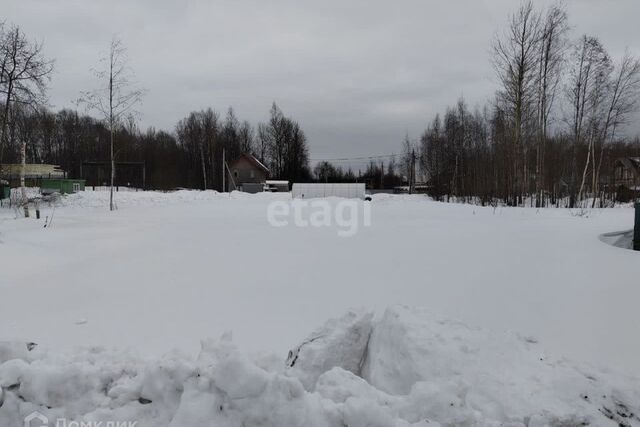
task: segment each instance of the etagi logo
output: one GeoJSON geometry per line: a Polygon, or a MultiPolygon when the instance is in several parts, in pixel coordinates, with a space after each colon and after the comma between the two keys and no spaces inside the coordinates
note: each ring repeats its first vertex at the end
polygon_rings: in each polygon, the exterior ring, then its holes
{"type": "Polygon", "coordinates": [[[302,199],[296,199],[290,202],[282,201],[275,201],[270,203],[267,209],[267,217],[269,224],[275,227],[285,227],[293,223],[297,227],[331,227],[335,224],[338,228],[338,237],[350,237],[354,235],[363,227],[371,227],[371,202],[359,200],[342,200],[336,203],[331,203],[327,200],[319,199],[306,200],[302,199]]]}
{"type": "Polygon", "coordinates": [[[42,414],[36,411],[24,418],[24,427],[100,427],[136,427],[138,422],[124,421],[69,421],[63,418],[56,419],[55,424],[50,424],[48,418],[42,414]]]}

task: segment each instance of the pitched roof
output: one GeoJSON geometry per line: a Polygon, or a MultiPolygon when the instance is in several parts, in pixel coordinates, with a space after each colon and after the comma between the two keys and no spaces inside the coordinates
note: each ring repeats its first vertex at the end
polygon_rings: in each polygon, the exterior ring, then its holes
{"type": "Polygon", "coordinates": [[[242,158],[246,159],[249,162],[259,169],[263,170],[266,174],[269,174],[269,169],[255,157],[253,155],[246,153],[242,153],[238,159],[234,162],[234,164],[242,158]]]}
{"type": "Polygon", "coordinates": [[[640,157],[622,157],[617,159],[617,161],[621,163],[624,167],[632,171],[633,171],[636,176],[636,177],[640,178],[640,157]]]}

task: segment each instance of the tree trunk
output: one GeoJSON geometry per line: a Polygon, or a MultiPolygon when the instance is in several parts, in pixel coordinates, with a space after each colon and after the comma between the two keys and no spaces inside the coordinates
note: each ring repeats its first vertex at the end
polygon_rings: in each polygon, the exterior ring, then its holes
{"type": "Polygon", "coordinates": [[[201,161],[201,165],[203,177],[203,182],[204,190],[207,190],[207,183],[206,168],[204,150],[203,143],[201,143],[200,146],[201,161]]]}
{"type": "Polygon", "coordinates": [[[113,199],[114,193],[115,169],[114,145],[114,139],[113,124],[111,124],[110,139],[110,151],[111,165],[110,188],[110,211],[113,211],[115,208],[113,199]]]}
{"type": "MultiPolygon", "coordinates": [[[[593,200],[592,201],[592,208],[596,207],[595,206],[596,200],[597,193],[598,195],[597,174],[596,149],[595,142],[592,146],[592,160],[593,158],[592,165],[592,185],[591,192],[593,200]]],[[[604,147],[604,142],[601,146],[604,147]]]]}
{"type": "Polygon", "coordinates": [[[110,59],[109,84],[109,107],[110,151],[111,168],[110,185],[110,211],[113,211],[115,208],[113,199],[114,193],[115,170],[114,135],[114,121],[113,98],[114,91],[113,78],[114,73],[113,68],[114,64],[113,51],[113,47],[112,49],[110,59]]]}
{"type": "Polygon", "coordinates": [[[594,141],[590,140],[588,148],[588,153],[587,157],[583,171],[582,177],[581,184],[578,195],[578,201],[582,201],[583,197],[583,194],[586,181],[586,178],[588,171],[591,159],[592,146],[593,142],[594,141]]]}
{"type": "Polygon", "coordinates": [[[24,211],[24,215],[27,219],[29,217],[28,198],[26,192],[25,178],[26,166],[26,143],[23,142],[21,145],[21,149],[20,153],[21,157],[20,180],[21,192],[21,203],[23,207],[24,211]]]}
{"type": "Polygon", "coordinates": [[[5,142],[7,130],[9,112],[10,104],[10,99],[12,91],[12,83],[13,82],[9,81],[7,89],[7,93],[5,103],[3,111],[2,121],[0,129],[0,173],[2,172],[2,168],[4,152],[5,142]]]}

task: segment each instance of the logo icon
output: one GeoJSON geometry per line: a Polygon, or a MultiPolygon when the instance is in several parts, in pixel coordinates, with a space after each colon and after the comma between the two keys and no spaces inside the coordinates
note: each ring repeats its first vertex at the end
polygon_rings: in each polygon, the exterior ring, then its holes
{"type": "Polygon", "coordinates": [[[24,427],[45,427],[49,425],[49,421],[47,417],[37,411],[30,414],[24,418],[24,427]]]}

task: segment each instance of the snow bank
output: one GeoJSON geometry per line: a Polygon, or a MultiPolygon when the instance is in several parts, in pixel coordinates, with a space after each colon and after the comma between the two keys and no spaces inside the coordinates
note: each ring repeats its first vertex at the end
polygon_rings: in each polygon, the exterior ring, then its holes
{"type": "Polygon", "coordinates": [[[498,425],[508,422],[530,426],[627,425],[640,425],[640,420],[636,415],[640,409],[640,382],[547,356],[534,339],[511,334],[495,334],[484,330],[472,329],[461,323],[437,318],[423,310],[395,307],[388,309],[373,331],[362,376],[373,386],[392,395],[408,395],[404,404],[409,408],[423,401],[425,414],[436,413],[435,420],[448,425],[475,425],[480,422],[498,425]]]}
{"type": "Polygon", "coordinates": [[[324,373],[335,367],[339,367],[359,376],[372,328],[373,313],[364,311],[351,311],[341,318],[328,321],[324,326],[315,331],[301,344],[289,353],[286,363],[288,374],[298,378],[308,391],[313,391],[318,378],[324,373]]]}
{"type": "MultiPolygon", "coordinates": [[[[228,193],[222,193],[212,190],[201,191],[197,190],[183,190],[166,192],[158,191],[143,191],[124,187],[114,193],[114,203],[120,208],[161,205],[222,200],[265,199],[282,199],[286,200],[291,198],[290,193],[263,193],[251,194],[235,191],[228,193]]],[[[108,187],[104,187],[95,192],[90,189],[73,194],[62,195],[59,199],[57,205],[62,207],[83,208],[105,208],[109,206],[110,191],[108,187]]],[[[29,188],[31,196],[39,196],[39,188],[29,188]]]]}
{"type": "MultiPolygon", "coordinates": [[[[119,191],[114,193],[114,201],[116,205],[120,207],[141,206],[187,202],[213,200],[224,196],[216,191],[200,191],[182,190],[173,192],[139,191],[119,191]]],[[[110,191],[87,191],[68,195],[61,198],[61,206],[92,208],[103,208],[109,206],[110,191]]]]}
{"type": "Polygon", "coordinates": [[[634,230],[616,232],[608,233],[603,234],[599,236],[600,240],[605,243],[619,248],[628,249],[633,249],[633,238],[634,230]]]}
{"type": "Polygon", "coordinates": [[[370,312],[355,311],[327,323],[290,354],[285,370],[266,368],[239,352],[228,334],[216,341],[203,342],[197,359],[174,353],[157,360],[145,360],[128,353],[98,349],[79,350],[70,355],[53,354],[37,346],[21,344],[0,344],[1,426],[19,426],[27,415],[37,410],[51,420],[82,421],[137,421],[137,427],[266,426],[370,427],[499,426],[523,427],[596,426],[639,426],[640,381],[546,357],[533,339],[472,329],[460,323],[435,318],[424,310],[393,306],[375,323],[370,312]]]}

